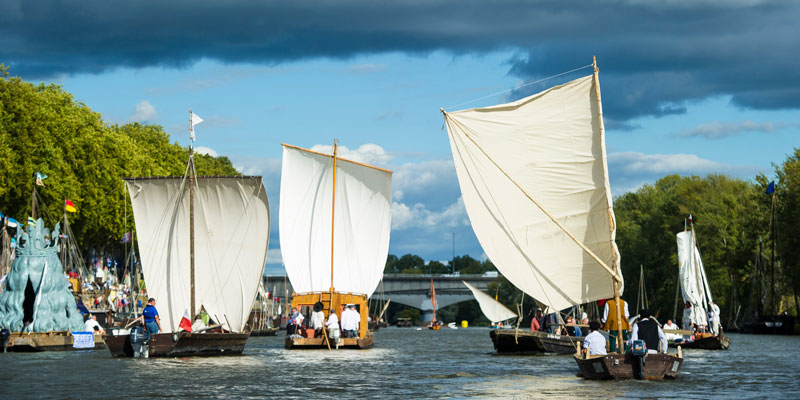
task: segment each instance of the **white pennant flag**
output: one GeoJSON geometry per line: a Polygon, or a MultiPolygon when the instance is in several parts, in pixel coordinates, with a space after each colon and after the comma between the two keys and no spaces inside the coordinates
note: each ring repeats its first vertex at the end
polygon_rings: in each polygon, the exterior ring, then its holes
{"type": "Polygon", "coordinates": [[[193,142],[195,139],[194,130],[194,126],[204,121],[203,120],[203,119],[198,116],[197,114],[191,113],[191,121],[190,134],[190,138],[193,142]]]}

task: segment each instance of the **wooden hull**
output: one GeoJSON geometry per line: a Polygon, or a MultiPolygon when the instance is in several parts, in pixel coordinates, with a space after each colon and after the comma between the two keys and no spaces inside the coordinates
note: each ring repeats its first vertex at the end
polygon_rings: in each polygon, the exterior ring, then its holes
{"type": "MultiPolygon", "coordinates": [[[[73,337],[69,332],[61,331],[56,332],[42,332],[22,333],[16,332],[10,334],[8,345],[6,349],[10,352],[26,352],[57,351],[90,350],[93,349],[79,349],[73,348],[73,337]]],[[[103,337],[99,335],[94,335],[95,345],[94,349],[102,349],[106,347],[103,337]]]]}
{"type": "MultiPolygon", "coordinates": [[[[243,352],[249,334],[233,333],[192,333],[182,332],[177,334],[169,333],[160,333],[152,335],[148,343],[149,357],[175,357],[198,356],[238,355],[243,352]]],[[[105,335],[105,341],[113,357],[133,357],[134,353],[130,340],[130,335],[105,335]]]]}
{"type": "MultiPolygon", "coordinates": [[[[585,359],[578,356],[573,356],[583,377],[589,379],[596,380],[619,379],[634,379],[634,357],[630,354],[621,355],[619,354],[611,354],[604,356],[598,356],[585,359]]],[[[675,379],[679,373],[684,359],[672,354],[647,354],[644,366],[644,379],[651,380],[661,380],[666,378],[675,379]]]]}
{"type": "Polygon", "coordinates": [[[680,346],[685,349],[693,349],[716,350],[728,350],[731,343],[731,339],[723,334],[718,336],[714,336],[702,338],[691,342],[678,342],[670,341],[670,346],[675,347],[680,346]]]}
{"type": "MultiPolygon", "coordinates": [[[[289,338],[287,337],[285,341],[285,348],[290,350],[293,349],[327,349],[328,347],[324,337],[314,338],[289,338]]],[[[339,338],[339,349],[368,349],[374,346],[374,336],[369,334],[363,338],[339,338]]],[[[336,349],[333,340],[330,340],[331,349],[336,349]]]]}
{"type": "Polygon", "coordinates": [[[582,337],[563,336],[559,336],[538,331],[494,329],[490,331],[490,337],[497,352],[503,354],[541,354],[545,353],[568,354],[574,354],[576,344],[582,344],[582,337]]]}

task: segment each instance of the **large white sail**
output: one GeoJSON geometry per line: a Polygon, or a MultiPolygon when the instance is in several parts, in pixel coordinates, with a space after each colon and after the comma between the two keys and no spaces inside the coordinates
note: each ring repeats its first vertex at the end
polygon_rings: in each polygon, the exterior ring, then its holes
{"type": "Polygon", "coordinates": [[[682,297],[684,302],[689,301],[692,306],[692,320],[699,325],[707,325],[707,313],[712,299],[699,251],[693,242],[693,231],[685,231],[677,234],[678,259],[679,263],[679,277],[681,285],[682,297]]]}
{"type": "Polygon", "coordinates": [[[518,317],[516,316],[518,315],[490,296],[474,286],[464,281],[462,281],[470,290],[479,304],[481,310],[486,317],[492,322],[498,322],[507,320],[518,317]]]}
{"type": "Polygon", "coordinates": [[[335,203],[333,197],[333,156],[285,145],[283,151],[279,219],[281,253],[291,285],[297,293],[328,291],[331,286],[331,237],[332,212],[334,217],[333,246],[333,286],[336,291],[372,295],[382,276],[388,253],[391,222],[391,172],[340,158],[336,158],[335,203]]]}
{"type": "MultiPolygon", "coordinates": [[[[195,196],[195,309],[197,313],[202,306],[214,320],[240,333],[247,321],[265,266],[270,225],[268,199],[260,177],[197,177],[195,196]]],[[[148,295],[156,299],[163,329],[168,332],[175,331],[185,311],[190,309],[189,195],[188,191],[189,177],[168,177],[164,178],[128,178],[126,182],[133,208],[142,267],[148,295]]]]}
{"type": "Polygon", "coordinates": [[[495,106],[445,113],[445,119],[463,199],[474,231],[488,257],[510,282],[539,301],[557,309],[613,296],[613,282],[610,273],[574,241],[528,198],[528,194],[609,267],[620,262],[615,241],[615,221],[608,177],[598,89],[594,87],[592,75],[563,84],[514,102],[495,106]]]}

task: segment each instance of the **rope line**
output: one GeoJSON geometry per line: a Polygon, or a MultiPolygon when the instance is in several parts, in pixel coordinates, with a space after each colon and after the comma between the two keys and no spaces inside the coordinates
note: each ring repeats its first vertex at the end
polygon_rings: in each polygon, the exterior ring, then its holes
{"type": "Polygon", "coordinates": [[[548,77],[540,79],[536,81],[524,83],[513,88],[490,94],[476,99],[461,103],[451,106],[445,108],[445,110],[482,100],[491,97],[506,93],[515,90],[538,83],[561,76],[586,68],[592,67],[594,65],[590,64],[585,66],[580,67],[548,77]]]}

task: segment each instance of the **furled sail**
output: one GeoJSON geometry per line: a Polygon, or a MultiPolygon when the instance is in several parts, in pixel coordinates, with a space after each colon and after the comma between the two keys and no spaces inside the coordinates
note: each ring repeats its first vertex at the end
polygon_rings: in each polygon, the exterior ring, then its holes
{"type": "Polygon", "coordinates": [[[481,310],[486,317],[492,322],[498,322],[507,320],[518,317],[516,316],[518,315],[490,296],[474,286],[464,281],[462,281],[470,290],[479,304],[481,310]]]}
{"type": "Polygon", "coordinates": [[[618,264],[619,258],[615,242],[615,222],[608,176],[598,88],[594,86],[592,75],[563,84],[514,102],[495,106],[444,113],[461,192],[472,226],[485,252],[499,270],[511,283],[539,301],[557,309],[614,296],[612,278],[608,271],[565,233],[530,198],[535,200],[580,241],[608,266],[618,264]]]}
{"type": "Polygon", "coordinates": [[[333,222],[333,286],[336,291],[371,295],[381,279],[388,253],[391,219],[391,172],[374,167],[336,157],[335,202],[333,198],[334,182],[334,157],[284,144],[283,150],[279,220],[281,253],[291,285],[297,293],[328,291],[331,287],[331,238],[333,222]]]}
{"type": "MultiPolygon", "coordinates": [[[[267,195],[260,177],[197,177],[195,196],[195,311],[203,306],[211,318],[236,332],[241,332],[247,321],[266,262],[270,221],[267,195]]],[[[189,196],[188,191],[189,177],[127,178],[126,182],[132,203],[143,272],[149,296],[156,299],[162,327],[166,331],[175,331],[185,311],[190,309],[189,196]]]]}
{"type": "Polygon", "coordinates": [[[679,263],[679,277],[681,285],[681,291],[684,302],[689,301],[692,306],[692,320],[699,325],[707,325],[707,311],[710,307],[712,299],[704,268],[699,251],[695,245],[692,231],[685,231],[677,234],[678,259],[679,263]]]}

